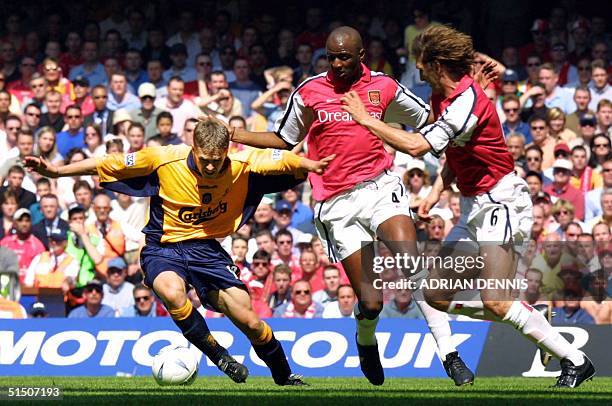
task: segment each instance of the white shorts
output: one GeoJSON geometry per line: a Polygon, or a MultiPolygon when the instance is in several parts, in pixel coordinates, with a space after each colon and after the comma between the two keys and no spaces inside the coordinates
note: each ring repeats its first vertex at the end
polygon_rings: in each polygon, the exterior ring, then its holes
{"type": "Polygon", "coordinates": [[[459,221],[452,229],[445,240],[451,242],[468,241],[505,243],[512,242],[518,246],[529,239],[533,221],[532,214],[532,204],[527,183],[513,172],[504,177],[487,193],[468,197],[460,196],[461,215],[459,221]]]}
{"type": "Polygon", "coordinates": [[[375,241],[377,228],[385,221],[394,216],[399,215],[411,216],[409,205],[409,199],[400,176],[387,170],[378,176],[370,180],[364,181],[350,189],[325,201],[317,202],[314,208],[315,220],[315,226],[323,245],[332,261],[341,261],[362,248],[364,244],[375,241]]]}

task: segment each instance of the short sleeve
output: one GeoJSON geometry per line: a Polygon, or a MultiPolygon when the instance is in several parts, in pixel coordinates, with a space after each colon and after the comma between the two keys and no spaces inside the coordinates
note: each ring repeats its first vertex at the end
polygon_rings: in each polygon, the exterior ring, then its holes
{"type": "Polygon", "coordinates": [[[297,89],[292,94],[286,109],[282,116],[275,123],[274,132],[284,141],[289,145],[293,147],[305,138],[312,122],[313,115],[310,109],[306,107],[302,97],[297,89]]]}
{"type": "Polygon", "coordinates": [[[414,128],[422,128],[427,122],[430,110],[429,105],[398,82],[394,80],[394,83],[397,87],[393,98],[391,102],[388,106],[385,112],[384,121],[409,125],[414,128]]]}

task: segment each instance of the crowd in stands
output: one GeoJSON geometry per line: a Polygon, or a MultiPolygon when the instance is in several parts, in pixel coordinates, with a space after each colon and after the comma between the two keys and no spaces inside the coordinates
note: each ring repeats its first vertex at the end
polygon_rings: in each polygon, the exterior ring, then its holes
{"type": "MultiPolygon", "coordinates": [[[[259,10],[244,11],[235,1],[222,8],[212,0],[168,11],[162,2],[132,4],[111,0],[96,9],[83,9],[84,2],[67,1],[43,14],[26,6],[1,4],[0,41],[0,317],[46,317],[50,311],[42,296],[26,309],[18,303],[30,290],[50,288],[63,298],[66,317],[167,317],[163,304],[142,281],[138,252],[145,242],[141,230],[147,222],[148,200],[103,190],[96,176],[49,179],[23,169],[23,157],[36,154],[59,166],[113,153],[131,153],[150,146],[191,144],[198,116],[212,114],[232,126],[257,131],[273,130],[289,101],[292,90],[307,78],[329,70],[324,47],[328,31],[345,23],[358,28],[365,40],[367,67],[388,74],[427,101],[432,90],[421,80],[410,52],[415,36],[429,25],[449,22],[463,28],[470,17],[456,8],[454,17],[429,2],[407,1],[403,20],[384,12],[384,5],[374,13],[329,14],[323,7],[288,7],[284,14],[259,10]]],[[[484,90],[495,105],[517,172],[526,179],[535,209],[531,240],[519,264],[519,274],[529,282],[520,298],[531,303],[545,302],[555,307],[554,324],[612,323],[612,238],[612,79],[611,54],[612,38],[601,13],[584,14],[558,6],[541,15],[513,41],[492,34],[474,41],[488,52],[477,53],[476,64],[494,57],[500,79],[484,90]]],[[[332,263],[315,232],[309,184],[263,198],[252,221],[222,243],[231,254],[250,293],[254,308],[261,317],[302,318],[350,318],[356,298],[341,265],[332,263]]],[[[415,210],[431,188],[445,158],[414,158],[387,148],[395,157],[393,170],[402,177],[415,210]]],[[[435,253],[461,214],[458,189],[445,192],[430,223],[417,222],[418,239],[424,251],[435,253]]],[[[422,318],[409,289],[386,292],[382,317],[422,318]]],[[[222,316],[203,306],[192,289],[189,296],[207,318],[222,316]]],[[[399,275],[391,270],[380,276],[393,281],[399,275]]],[[[231,153],[246,147],[231,144],[231,153]]]]}

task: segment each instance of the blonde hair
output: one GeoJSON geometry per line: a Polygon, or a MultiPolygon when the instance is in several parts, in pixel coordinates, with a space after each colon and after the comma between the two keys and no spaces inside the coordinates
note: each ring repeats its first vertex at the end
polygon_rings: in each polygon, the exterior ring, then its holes
{"type": "Polygon", "coordinates": [[[559,199],[553,204],[552,209],[552,214],[555,215],[559,213],[562,209],[564,209],[572,213],[573,215],[575,212],[575,208],[573,204],[567,200],[559,199]]]}
{"type": "Polygon", "coordinates": [[[199,120],[194,130],[194,144],[195,146],[204,150],[222,150],[226,151],[229,147],[229,133],[226,127],[222,123],[215,119],[207,118],[199,120]]]}
{"type": "Polygon", "coordinates": [[[547,125],[551,126],[550,125],[551,120],[562,119],[565,123],[566,119],[566,116],[564,112],[559,108],[557,107],[553,107],[547,112],[546,121],[547,125]]]}
{"type": "Polygon", "coordinates": [[[50,126],[44,126],[37,131],[36,138],[37,140],[35,148],[35,153],[40,156],[48,160],[52,161],[59,156],[57,149],[57,134],[54,128],[50,126]],[[52,148],[48,152],[44,153],[40,150],[39,143],[41,136],[46,133],[54,134],[53,135],[54,140],[52,148]]]}

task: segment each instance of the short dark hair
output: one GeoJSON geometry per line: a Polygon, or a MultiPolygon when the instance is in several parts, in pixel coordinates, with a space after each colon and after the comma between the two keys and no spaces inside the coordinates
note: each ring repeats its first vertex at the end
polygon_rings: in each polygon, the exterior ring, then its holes
{"type": "Polygon", "coordinates": [[[543,156],[543,151],[539,146],[535,145],[531,145],[525,149],[525,156],[529,151],[534,150],[538,152],[540,156],[543,156]]]}
{"type": "Polygon", "coordinates": [[[83,180],[78,180],[80,181],[76,181],[73,187],[73,193],[75,193],[79,190],[84,188],[91,192],[93,192],[93,190],[91,186],[87,181],[83,180]]]}
{"type": "Polygon", "coordinates": [[[36,187],[37,186],[44,184],[48,186],[51,184],[49,178],[44,177],[40,177],[35,183],[36,187]]]}
{"type": "Polygon", "coordinates": [[[534,176],[538,178],[541,184],[542,182],[542,175],[539,173],[535,171],[528,171],[525,176],[525,179],[529,177],[534,177],[534,176]]]}
{"type": "Polygon", "coordinates": [[[284,235],[284,236],[288,236],[290,237],[292,242],[293,242],[293,235],[289,231],[285,229],[280,229],[276,234],[274,238],[275,242],[277,242],[280,237],[284,235]]]}
{"type": "Polygon", "coordinates": [[[262,249],[256,251],[253,256],[253,260],[257,260],[255,259],[261,260],[265,260],[268,264],[271,260],[271,257],[269,253],[266,251],[262,249]]]}
{"type": "Polygon", "coordinates": [[[169,120],[173,123],[174,122],[172,114],[166,111],[163,111],[159,113],[156,119],[156,125],[159,125],[159,122],[164,118],[171,119],[169,120]]]}
{"type": "Polygon", "coordinates": [[[10,167],[7,174],[9,175],[12,173],[18,173],[24,175],[25,175],[25,171],[22,166],[16,165],[14,165],[10,167]]]}

